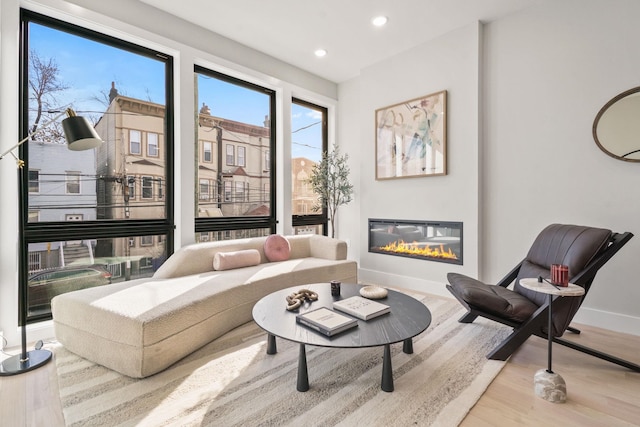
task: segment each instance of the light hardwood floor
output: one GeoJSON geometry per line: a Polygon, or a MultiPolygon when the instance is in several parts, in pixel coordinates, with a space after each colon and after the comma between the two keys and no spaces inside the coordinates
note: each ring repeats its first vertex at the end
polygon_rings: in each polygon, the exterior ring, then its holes
{"type": "MultiPolygon", "coordinates": [[[[556,404],[545,401],[535,396],[533,388],[533,376],[538,369],[546,368],[547,358],[547,341],[532,336],[512,357],[462,423],[461,427],[542,426],[640,426],[640,374],[596,358],[559,345],[553,345],[553,370],[561,375],[567,383],[568,399],[565,404],[556,404]]],[[[15,427],[25,426],[48,427],[65,426],[57,390],[57,379],[54,361],[44,367],[25,374],[9,377],[0,377],[0,425],[15,427]]],[[[566,337],[640,364],[640,336],[626,335],[588,326],[575,325],[584,331],[579,336],[567,332],[566,337]]]]}

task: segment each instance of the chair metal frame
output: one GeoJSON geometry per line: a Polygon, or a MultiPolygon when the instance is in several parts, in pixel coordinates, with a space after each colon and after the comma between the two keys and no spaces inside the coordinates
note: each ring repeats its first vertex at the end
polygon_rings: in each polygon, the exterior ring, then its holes
{"type": "MultiPolygon", "coordinates": [[[[467,310],[468,312],[459,319],[459,323],[471,323],[479,316],[507,325],[515,330],[487,355],[487,359],[498,360],[505,360],[515,351],[532,335],[547,339],[549,337],[542,327],[547,326],[549,302],[544,303],[526,320],[520,323],[492,314],[470,305],[460,297],[448,283],[446,287],[467,310]]],[[[581,298],[580,305],[586,296],[599,269],[615,255],[634,235],[629,232],[622,233],[612,233],[609,244],[580,272],[570,281],[581,286],[585,289],[585,295],[581,298]]],[[[640,373],[640,365],[622,359],[559,337],[553,337],[553,342],[616,364],[640,373]]],[[[495,286],[507,287],[516,280],[524,260],[515,267],[501,280],[495,286]]],[[[568,326],[567,331],[579,334],[580,330],[568,326]]],[[[555,301],[560,296],[555,296],[551,299],[555,301]]]]}

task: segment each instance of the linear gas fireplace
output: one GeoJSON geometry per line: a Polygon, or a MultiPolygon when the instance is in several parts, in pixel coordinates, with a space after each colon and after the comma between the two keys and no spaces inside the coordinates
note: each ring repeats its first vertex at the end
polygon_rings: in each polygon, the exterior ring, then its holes
{"type": "Polygon", "coordinates": [[[369,219],[369,252],[407,257],[418,259],[463,265],[463,222],[448,222],[413,220],[369,219]]]}

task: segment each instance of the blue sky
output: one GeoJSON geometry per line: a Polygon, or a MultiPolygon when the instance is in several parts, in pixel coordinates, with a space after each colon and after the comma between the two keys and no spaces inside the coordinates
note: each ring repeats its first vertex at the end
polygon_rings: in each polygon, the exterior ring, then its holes
{"type": "MultiPolygon", "coordinates": [[[[61,108],[69,105],[80,114],[97,115],[106,109],[106,104],[95,99],[104,99],[113,81],[121,95],[165,105],[164,62],[37,24],[30,23],[30,47],[43,61],[53,58],[59,69],[59,80],[67,89],[55,95],[57,103],[51,107],[61,108]]],[[[262,127],[265,117],[269,113],[269,99],[266,94],[198,74],[198,110],[204,101],[209,106],[212,115],[262,127]]],[[[292,130],[301,129],[293,134],[292,157],[306,157],[313,160],[320,160],[321,129],[319,112],[294,104],[292,108],[292,130]]]]}

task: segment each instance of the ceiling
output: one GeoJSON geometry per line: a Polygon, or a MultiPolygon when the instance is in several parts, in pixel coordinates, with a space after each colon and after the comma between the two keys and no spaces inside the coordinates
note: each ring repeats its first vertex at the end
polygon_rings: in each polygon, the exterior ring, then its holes
{"type": "Polygon", "coordinates": [[[317,0],[313,2],[306,0],[139,0],[157,8],[276,58],[334,82],[339,83],[357,76],[362,69],[456,29],[477,21],[490,22],[532,5],[542,0],[317,0]],[[379,15],[388,16],[388,24],[381,28],[374,27],[371,22],[372,18],[379,15]],[[315,57],[314,51],[320,48],[326,49],[329,53],[323,58],[315,57]]]}

